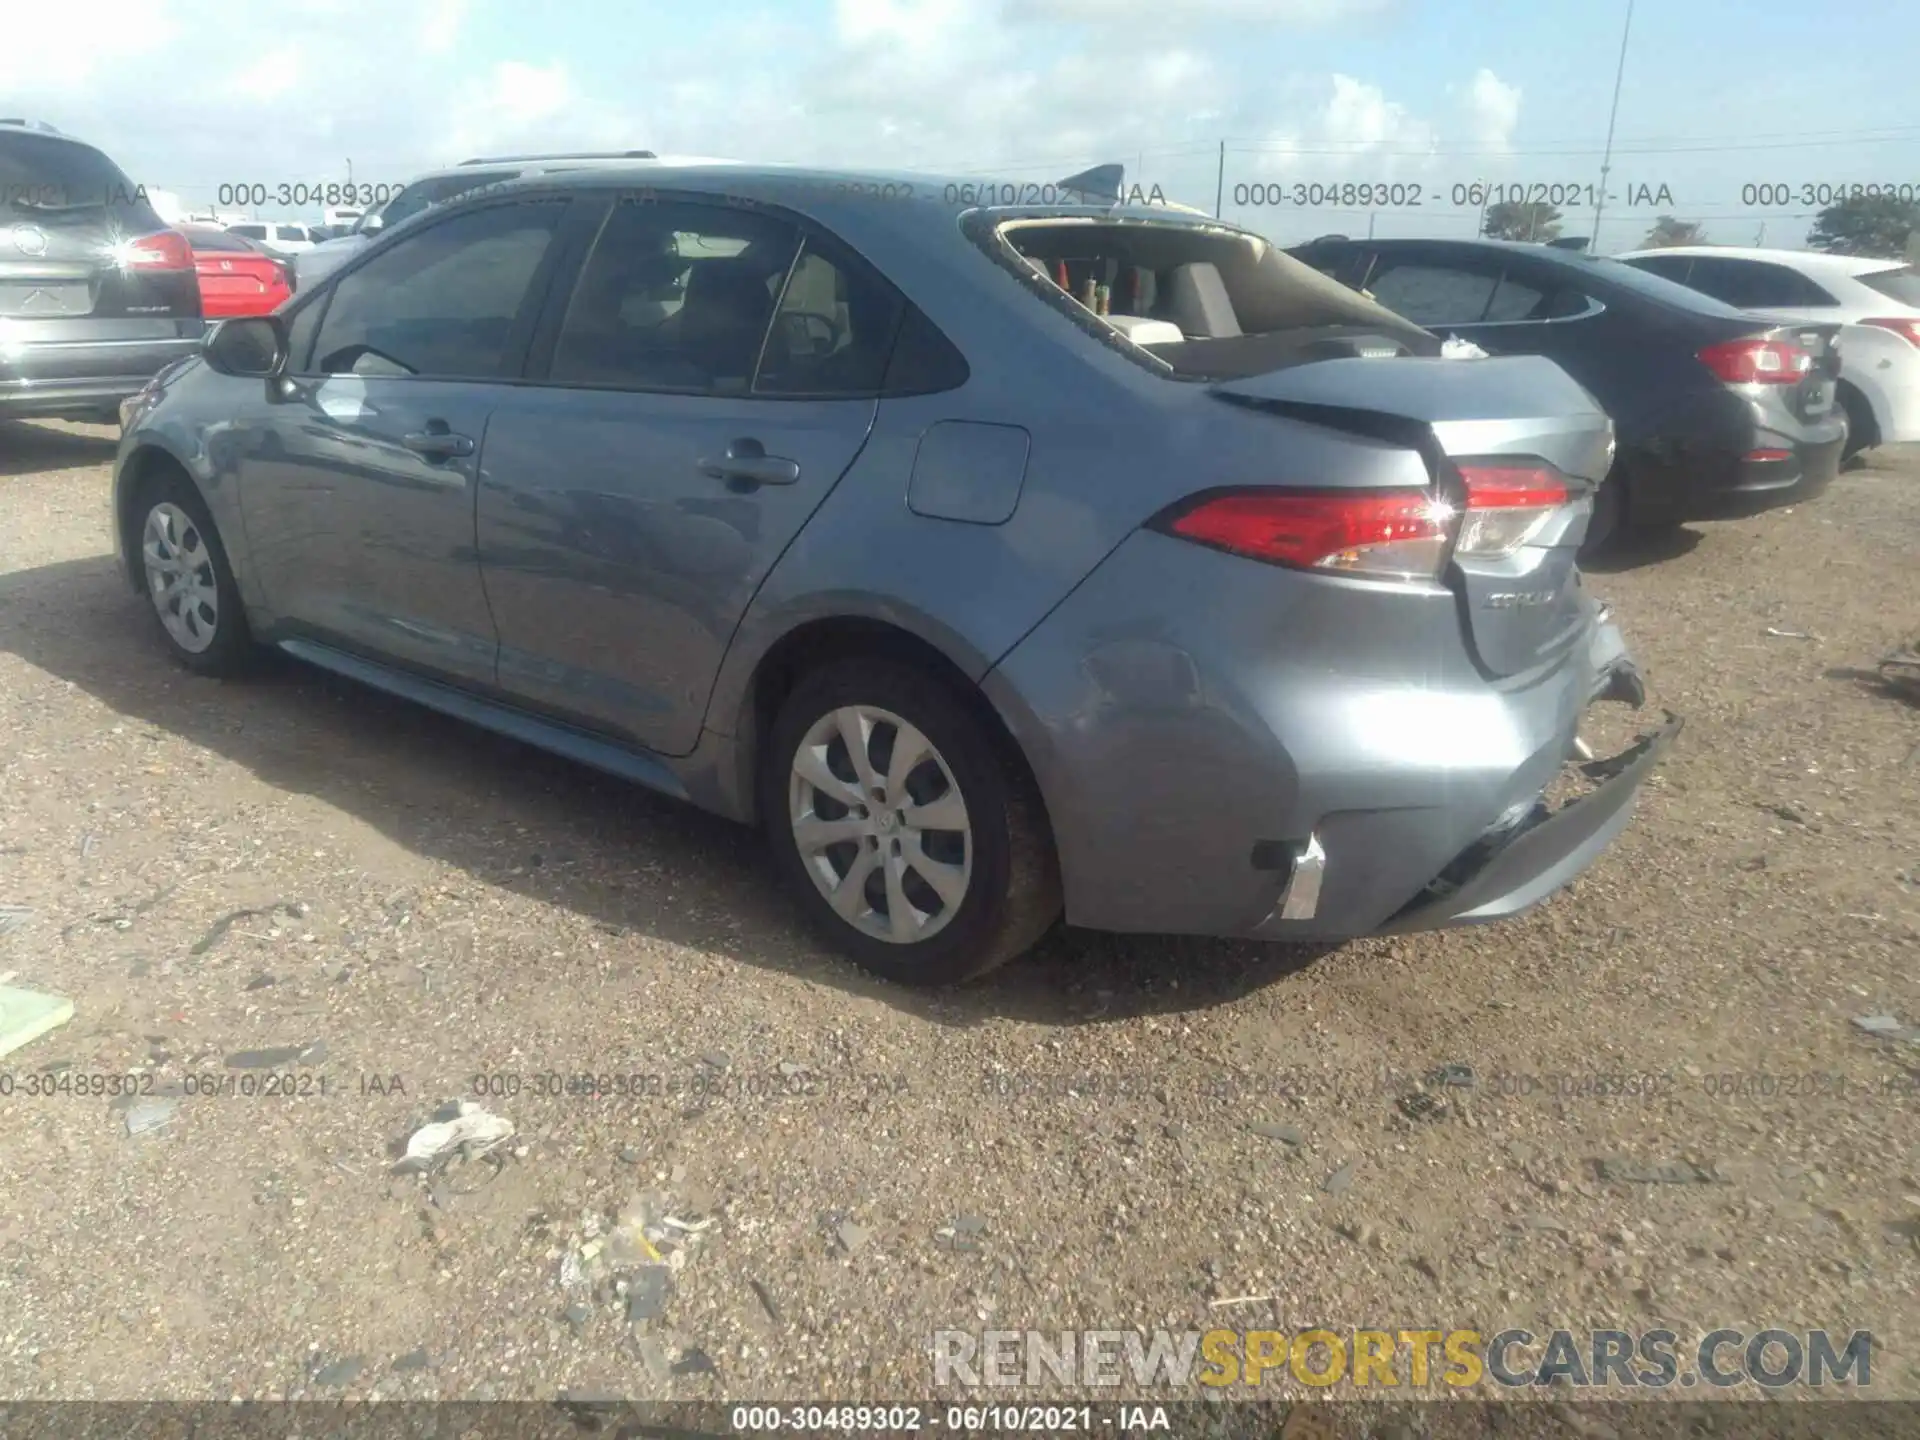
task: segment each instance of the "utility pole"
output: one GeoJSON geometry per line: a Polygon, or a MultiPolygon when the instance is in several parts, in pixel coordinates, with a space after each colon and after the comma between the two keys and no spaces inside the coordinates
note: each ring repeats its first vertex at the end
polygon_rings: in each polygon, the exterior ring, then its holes
{"type": "Polygon", "coordinates": [[[352,174],[352,162],[350,157],[346,157],[346,165],[347,183],[350,189],[353,183],[352,174]]]}
{"type": "Polygon", "coordinates": [[[1224,193],[1224,170],[1226,150],[1226,143],[1224,139],[1219,144],[1217,176],[1215,218],[1221,218],[1224,193]]]}
{"type": "Polygon", "coordinates": [[[1369,223],[1367,237],[1370,240],[1374,238],[1375,232],[1375,223],[1377,212],[1369,211],[1369,223]]]}
{"type": "Polygon", "coordinates": [[[1755,242],[1755,248],[1763,248],[1767,227],[1767,223],[1763,220],[1759,227],[1755,242]]]}
{"type": "Polygon", "coordinates": [[[1605,203],[1611,156],[1634,5],[1634,0],[1627,0],[1626,12],[1610,113],[1606,144],[1600,174],[1600,183],[1596,198],[1593,232],[1590,241],[1590,251],[1597,254],[1600,223],[1605,203]]]}

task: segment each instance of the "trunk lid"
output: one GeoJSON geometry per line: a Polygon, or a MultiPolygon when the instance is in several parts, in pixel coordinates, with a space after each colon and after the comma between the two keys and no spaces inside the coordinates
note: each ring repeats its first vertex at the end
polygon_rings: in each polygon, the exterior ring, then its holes
{"type": "Polygon", "coordinates": [[[1207,392],[1225,402],[1405,446],[1422,454],[1437,495],[1457,506],[1465,504],[1464,464],[1542,462],[1564,479],[1569,499],[1550,513],[1513,553],[1495,559],[1454,555],[1447,568],[1447,582],[1459,597],[1468,638],[1482,669],[1495,676],[1512,675],[1557,658],[1585,633],[1587,619],[1575,560],[1591,513],[1591,496],[1612,465],[1612,423],[1591,395],[1554,362],[1535,356],[1472,359],[1339,359],[1214,383],[1207,392]]]}

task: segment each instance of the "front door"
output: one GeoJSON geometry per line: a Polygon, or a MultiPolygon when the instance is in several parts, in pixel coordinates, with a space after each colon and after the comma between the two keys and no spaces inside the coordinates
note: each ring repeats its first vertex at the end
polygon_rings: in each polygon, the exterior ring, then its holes
{"type": "Polygon", "coordinates": [[[489,427],[477,522],[481,567],[500,633],[499,685],[532,707],[671,755],[695,746],[713,683],[735,628],[767,573],[859,454],[871,427],[901,302],[889,285],[832,241],[765,212],[685,201],[634,197],[614,204],[568,301],[543,323],[525,386],[499,401],[489,427]]]}
{"type": "Polygon", "coordinates": [[[296,351],[273,399],[250,407],[227,442],[236,454],[243,519],[270,605],[284,627],[450,678],[491,683],[498,643],[475,552],[475,495],[489,419],[523,360],[564,201],[542,200],[470,210],[426,227],[344,275],[295,320],[296,351]]]}

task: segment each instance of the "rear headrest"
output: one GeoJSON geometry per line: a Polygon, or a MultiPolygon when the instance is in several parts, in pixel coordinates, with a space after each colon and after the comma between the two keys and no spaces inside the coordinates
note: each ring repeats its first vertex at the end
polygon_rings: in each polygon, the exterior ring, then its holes
{"type": "Polygon", "coordinates": [[[1170,272],[1167,292],[1161,310],[1163,316],[1179,326],[1184,334],[1193,338],[1221,338],[1239,336],[1242,332],[1225,287],[1216,266],[1208,262],[1195,262],[1177,266],[1170,272]]]}

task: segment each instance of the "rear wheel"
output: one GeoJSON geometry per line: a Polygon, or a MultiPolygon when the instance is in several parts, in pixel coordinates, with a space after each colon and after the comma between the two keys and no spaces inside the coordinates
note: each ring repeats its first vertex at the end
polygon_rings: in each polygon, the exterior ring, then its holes
{"type": "Polygon", "coordinates": [[[1592,511],[1578,557],[1588,559],[1601,553],[1613,543],[1623,529],[1625,507],[1625,480],[1617,463],[1594,493],[1592,511]]]}
{"type": "Polygon", "coordinates": [[[254,646],[229,562],[215,526],[198,491],[185,475],[170,469],[157,473],[142,485],[135,504],[137,571],[162,637],[175,661],[198,673],[220,677],[241,672],[254,657],[254,646]]]}
{"type": "Polygon", "coordinates": [[[985,973],[1029,949],[1059,916],[1061,902],[1057,863],[1039,796],[1023,766],[975,714],[970,699],[926,671],[892,660],[851,658],[805,675],[783,704],[770,733],[762,767],[760,805],[778,865],[810,918],[835,947],[864,968],[900,984],[950,985],[985,973]]]}
{"type": "Polygon", "coordinates": [[[1842,460],[1851,460],[1863,451],[1879,445],[1879,436],[1870,405],[1863,394],[1855,387],[1843,383],[1838,388],[1837,396],[1848,421],[1848,434],[1843,446],[1842,460]]]}

